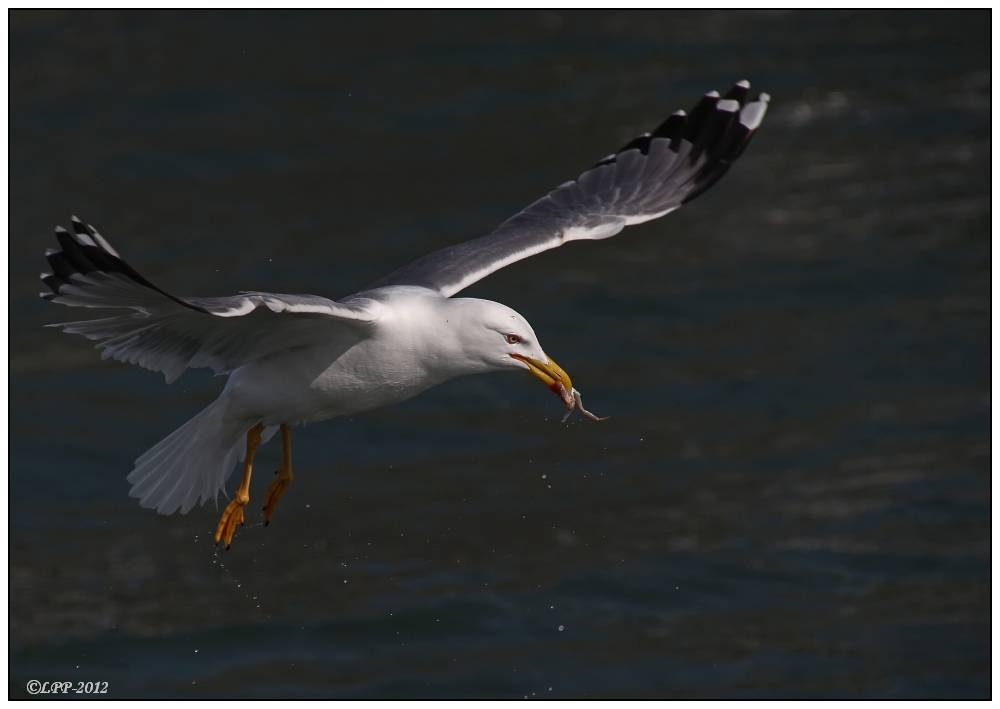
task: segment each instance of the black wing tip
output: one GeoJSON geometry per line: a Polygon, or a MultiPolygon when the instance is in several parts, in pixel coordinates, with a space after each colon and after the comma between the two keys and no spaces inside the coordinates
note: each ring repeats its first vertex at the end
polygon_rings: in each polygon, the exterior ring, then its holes
{"type": "Polygon", "coordinates": [[[676,111],[650,134],[645,134],[632,140],[615,154],[603,159],[595,167],[615,162],[618,154],[631,149],[638,149],[644,154],[648,154],[652,140],[662,138],[670,140],[669,150],[680,153],[682,141],[691,144],[686,163],[696,168],[685,188],[687,192],[680,204],[690,202],[715,184],[729,169],[731,165],[742,153],[762,121],[770,99],[768,93],[760,93],[755,101],[748,102],[750,82],[744,79],[736,82],[723,97],[715,90],[706,92],[690,112],[676,111]]]}
{"type": "Polygon", "coordinates": [[[202,312],[209,313],[207,309],[167,293],[151,283],[126,263],[107,241],[92,226],[84,224],[77,216],[71,216],[71,225],[74,231],[73,235],[61,226],[55,226],[55,235],[61,250],[47,249],[45,254],[53,273],[42,279],[53,291],[53,296],[59,295],[59,288],[70,283],[74,274],[86,274],[94,272],[119,274],[157,292],[186,307],[202,312]]]}
{"type": "Polygon", "coordinates": [[[745,101],[747,95],[751,84],[746,80],[742,80],[735,83],[731,89],[727,92],[723,98],[726,100],[736,100],[742,105],[745,101]]]}
{"type": "MultiPolygon", "coordinates": [[[[604,158],[593,166],[598,167],[614,163],[618,154],[635,148],[647,155],[652,140],[656,138],[670,139],[670,151],[679,152],[682,140],[693,144],[689,160],[694,163],[706,152],[709,156],[709,160],[733,162],[739,156],[763,118],[770,96],[761,92],[753,103],[747,103],[751,83],[744,79],[736,82],[723,97],[715,90],[707,92],[689,113],[682,110],[676,111],[651,133],[644,134],[632,140],[615,153],[604,158]]],[[[694,197],[689,194],[688,201],[694,197]]]]}
{"type": "Polygon", "coordinates": [[[52,291],[52,295],[58,294],[61,287],[67,284],[67,281],[54,273],[41,273],[40,280],[52,291]]]}
{"type": "Polygon", "coordinates": [[[61,286],[69,284],[72,276],[76,274],[87,274],[93,272],[118,272],[127,274],[128,266],[121,259],[104,248],[93,236],[96,232],[93,228],[86,225],[75,215],[70,218],[73,234],[59,224],[55,228],[54,233],[61,249],[46,248],[45,255],[52,269],[52,274],[42,274],[42,281],[53,290],[53,295],[57,295],[61,286]]]}
{"type": "Polygon", "coordinates": [[[637,149],[644,155],[648,154],[653,135],[649,133],[645,133],[635,138],[618,151],[620,153],[628,150],[637,149]]]}

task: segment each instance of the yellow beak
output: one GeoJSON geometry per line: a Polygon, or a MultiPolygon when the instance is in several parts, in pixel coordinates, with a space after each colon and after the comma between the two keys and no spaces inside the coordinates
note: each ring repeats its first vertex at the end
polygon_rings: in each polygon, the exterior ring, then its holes
{"type": "Polygon", "coordinates": [[[511,354],[510,356],[526,364],[531,372],[540,379],[555,393],[559,396],[569,409],[574,409],[575,401],[572,395],[573,389],[572,381],[567,373],[553,361],[546,356],[547,361],[544,362],[517,354],[511,354]]]}

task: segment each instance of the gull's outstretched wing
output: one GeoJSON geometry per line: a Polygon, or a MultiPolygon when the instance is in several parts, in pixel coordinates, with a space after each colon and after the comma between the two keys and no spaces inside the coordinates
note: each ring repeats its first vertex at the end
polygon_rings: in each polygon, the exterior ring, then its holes
{"type": "Polygon", "coordinates": [[[55,233],[62,250],[48,249],[46,256],[54,273],[40,276],[53,292],[41,294],[43,298],[70,306],[97,308],[126,308],[137,312],[108,318],[59,324],[65,332],[81,334],[99,342],[103,358],[112,358],[164,373],[169,384],[187,368],[210,367],[217,373],[227,373],[265,355],[340,338],[362,337],[378,315],[379,303],[357,298],[347,305],[316,296],[247,292],[232,297],[180,298],[159,289],[130,267],[95,229],[72,217],[73,234],[58,226],[55,233]]]}
{"type": "Polygon", "coordinates": [[[563,184],[499,226],[491,235],[436,251],[396,271],[374,283],[368,289],[392,285],[426,286],[447,298],[502,267],[573,240],[610,238],[628,225],[641,223],[665,215],[698,196],[718,181],[741,154],[763,118],[770,98],[765,93],[747,104],[749,83],[741,80],[721,99],[716,91],[706,94],[690,114],[678,110],[654,131],[634,139],[615,154],[606,157],[576,180],[563,184]]]}

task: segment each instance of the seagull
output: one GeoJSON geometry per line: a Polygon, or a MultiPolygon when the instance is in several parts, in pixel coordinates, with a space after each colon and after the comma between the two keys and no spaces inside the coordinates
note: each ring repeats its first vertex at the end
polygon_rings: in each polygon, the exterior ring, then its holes
{"type": "Polygon", "coordinates": [[[488,300],[452,297],[491,273],[520,260],[576,240],[601,240],[617,235],[624,227],[662,217],[702,194],[726,173],[758,129],[769,103],[767,93],[748,102],[749,82],[740,80],[724,97],[713,91],[703,96],[691,112],[676,111],[651,133],[643,134],[508,219],[487,236],[432,252],[337,302],[320,296],[247,291],[229,297],[179,297],[162,290],[134,270],[96,229],[72,217],[72,233],[58,226],[54,232],[60,248],[45,252],[52,271],[40,277],[51,292],[40,297],[67,306],[119,310],[111,317],[50,325],[97,341],[104,357],[163,373],[169,385],[188,368],[207,367],[229,378],[220,396],[200,413],[138,458],[127,480],[140,505],[166,515],[216,499],[240,459],[243,463],[242,481],[218,522],[214,539],[229,548],[237,525],[243,525],[256,449],[280,430],[283,460],[263,498],[263,520],[268,524],[293,477],[290,427],[371,410],[407,399],[457,376],[508,370],[530,371],[558,395],[570,414],[576,409],[591,417],[567,373],[545,354],[530,323],[511,308],[488,300]]]}

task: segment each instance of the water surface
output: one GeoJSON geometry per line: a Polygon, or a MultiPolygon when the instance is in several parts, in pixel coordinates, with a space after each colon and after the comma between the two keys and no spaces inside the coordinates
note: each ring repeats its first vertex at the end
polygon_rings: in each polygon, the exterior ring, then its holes
{"type": "MultiPolygon", "coordinates": [[[[27,680],[105,680],[116,697],[990,697],[990,25],[988,13],[12,13],[10,38],[10,695],[24,697],[27,680]],[[151,281],[179,295],[220,295],[248,289],[342,297],[432,249],[478,236],[670,113],[744,77],[773,96],[772,109],[749,150],[720,184],[681,211],[599,243],[576,243],[507,268],[465,291],[518,309],[607,422],[560,421],[560,403],[532,377],[492,375],[452,381],[397,407],[294,431],[296,478],[267,530],[252,511],[228,553],[211,544],[218,513],[211,503],[184,516],[158,517],[127,496],[131,461],[214,399],[225,383],[198,369],[166,387],[162,375],[101,359],[88,342],[40,326],[81,315],[36,298],[53,227],[75,214],[95,225],[151,281]]],[[[276,440],[262,449],[251,495],[258,501],[281,454],[276,440]]]]}

